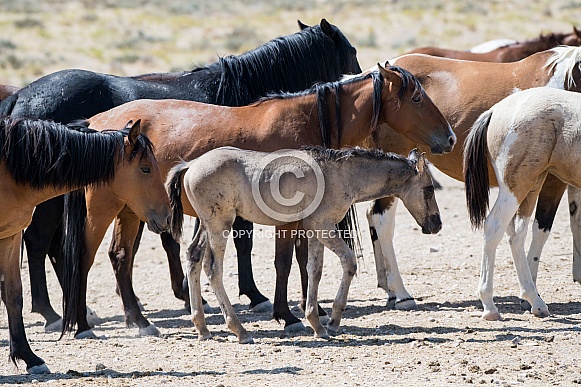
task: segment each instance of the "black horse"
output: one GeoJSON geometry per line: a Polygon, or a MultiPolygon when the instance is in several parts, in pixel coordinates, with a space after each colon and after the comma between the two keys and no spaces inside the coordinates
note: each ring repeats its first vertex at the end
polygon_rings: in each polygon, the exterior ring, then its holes
{"type": "MultiPolygon", "coordinates": [[[[342,74],[362,72],[356,57],[356,50],[337,27],[322,19],[320,25],[310,27],[298,22],[301,30],[294,34],[277,38],[239,56],[227,56],[210,65],[186,72],[149,74],[132,77],[122,77],[79,70],[65,70],[42,77],[0,103],[0,115],[41,118],[66,123],[91,116],[129,101],[142,98],[157,99],[184,99],[231,106],[246,105],[271,92],[285,91],[292,92],[308,88],[315,83],[339,80],[342,74]]],[[[61,320],[50,304],[47,291],[44,259],[48,253],[62,286],[62,266],[59,249],[62,231],[63,198],[59,197],[37,207],[31,224],[24,237],[28,255],[32,290],[32,311],[41,313],[46,320],[46,327],[61,320]]],[[[268,301],[255,286],[251,265],[252,238],[245,237],[234,240],[238,256],[239,284],[240,294],[249,297],[251,309],[268,301]]],[[[173,290],[176,297],[188,301],[188,294],[179,256],[179,245],[167,232],[161,236],[163,246],[167,253],[173,290]]],[[[127,258],[113,242],[109,250],[109,256],[114,269],[119,289],[122,294],[132,294],[131,269],[133,258],[127,258]]],[[[136,300],[124,305],[127,325],[150,325],[141,313],[136,300]]],[[[238,218],[233,227],[238,230],[251,230],[253,224],[238,218]]],[[[86,321],[78,321],[78,330],[90,329],[86,321]]],[[[139,235],[133,249],[135,255],[139,242],[139,235]]],[[[252,235],[248,232],[236,232],[237,235],[252,235]]]]}

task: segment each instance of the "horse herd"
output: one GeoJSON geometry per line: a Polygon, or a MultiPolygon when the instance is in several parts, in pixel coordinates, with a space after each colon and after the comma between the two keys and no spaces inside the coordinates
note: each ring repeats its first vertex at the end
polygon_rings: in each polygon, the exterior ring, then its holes
{"type": "MultiPolygon", "coordinates": [[[[9,322],[11,360],[24,360],[28,373],[48,373],[48,366],[29,348],[22,317],[22,287],[19,268],[21,242],[26,245],[31,280],[32,310],[44,315],[46,330],[75,331],[75,338],[95,337],[87,317],[87,277],[100,244],[111,222],[115,224],[109,253],[128,325],[137,325],[140,335],[158,335],[160,331],[143,316],[132,285],[132,269],[144,224],[160,235],[168,258],[173,293],[190,307],[200,339],[208,339],[199,275],[204,267],[228,326],[243,344],[253,340],[237,318],[223,287],[223,258],[227,233],[233,228],[238,259],[240,293],[249,296],[251,310],[271,310],[275,319],[285,321],[285,330],[305,329],[300,320],[289,311],[286,291],[293,253],[300,266],[305,316],[318,338],[337,333],[356,266],[355,241],[342,237],[358,227],[348,219],[353,203],[372,200],[367,216],[372,238],[379,286],[387,292],[388,307],[407,310],[417,306],[399,274],[393,241],[397,198],[401,200],[425,233],[437,233],[442,226],[425,152],[434,166],[451,177],[466,182],[466,200],[473,227],[485,226],[480,291],[485,320],[502,318],[492,299],[495,250],[504,232],[508,234],[522,297],[536,317],[549,315],[535,285],[540,256],[563,192],[568,189],[574,246],[573,279],[581,283],[581,199],[581,177],[575,168],[581,158],[575,150],[581,140],[579,113],[581,76],[581,35],[575,27],[571,34],[551,34],[529,41],[503,45],[483,55],[428,47],[362,71],[354,48],[339,29],[324,19],[314,27],[299,22],[299,32],[275,39],[241,55],[221,58],[218,62],[189,71],[123,77],[80,70],[64,70],[43,77],[22,88],[0,86],[0,171],[3,208],[10,209],[0,223],[0,283],[9,322]],[[314,238],[295,233],[277,233],[275,253],[276,285],[274,305],[255,286],[251,264],[252,222],[277,226],[277,230],[312,230],[314,238]],[[330,318],[316,301],[324,246],[340,257],[343,274],[330,318]],[[288,204],[283,220],[271,215],[255,200],[274,179],[279,183],[279,199],[288,204]],[[63,291],[63,319],[50,305],[46,283],[45,256],[49,254],[63,291]],[[197,229],[187,253],[187,279],[181,268],[179,242],[183,214],[197,217],[197,229]],[[531,246],[526,254],[524,240],[535,203],[536,209],[531,246]],[[487,217],[489,186],[499,186],[499,197],[487,217]],[[300,191],[302,200],[287,199],[300,191]]],[[[270,209],[277,206],[272,197],[265,204],[270,209]]]]}

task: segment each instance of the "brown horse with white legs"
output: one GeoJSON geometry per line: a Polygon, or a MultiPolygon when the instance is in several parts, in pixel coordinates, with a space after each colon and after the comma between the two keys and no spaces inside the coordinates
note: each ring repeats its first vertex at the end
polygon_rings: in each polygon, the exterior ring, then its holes
{"type": "MultiPolygon", "coordinates": [[[[394,64],[406,68],[419,79],[426,91],[447,118],[458,136],[459,144],[463,144],[469,130],[480,114],[505,97],[517,91],[534,87],[545,86],[581,92],[581,74],[579,68],[581,61],[581,47],[559,47],[554,49],[535,54],[518,62],[504,64],[462,61],[415,54],[403,56],[395,60],[394,64]]],[[[379,286],[388,292],[388,306],[394,306],[398,309],[416,308],[416,303],[405,287],[398,269],[393,242],[396,202],[395,198],[385,198],[374,202],[367,213],[372,236],[379,286]]],[[[538,201],[530,248],[528,254],[532,275],[535,280],[543,245],[548,237],[558,205],[567,185],[549,173],[543,185],[538,201]]],[[[574,241],[574,280],[581,281],[581,212],[577,210],[581,205],[578,189],[570,188],[569,195],[571,214],[571,225],[574,241]]],[[[455,179],[463,182],[462,165],[463,146],[458,146],[448,154],[430,156],[430,162],[440,170],[455,179]]],[[[386,127],[377,143],[381,148],[400,153],[408,151],[418,145],[386,127]]],[[[490,185],[496,185],[494,174],[490,174],[490,185]]]]}
{"type": "Polygon", "coordinates": [[[337,334],[346,304],[350,285],[357,270],[356,256],[343,239],[336,227],[352,205],[359,202],[393,194],[401,199],[425,234],[438,233],[442,226],[431,177],[424,155],[412,150],[407,158],[391,153],[357,148],[334,150],[321,147],[307,147],[296,150],[285,149],[270,153],[252,151],[231,147],[222,147],[210,151],[192,161],[179,164],[170,171],[166,183],[172,209],[172,234],[179,240],[184,213],[182,201],[185,195],[193,211],[189,214],[200,218],[201,225],[188,251],[188,278],[193,321],[201,339],[209,339],[211,335],[206,325],[202,303],[200,276],[203,266],[218,300],[229,329],[235,333],[241,343],[253,343],[252,337],[239,321],[226,293],[223,283],[223,261],[228,236],[236,215],[259,224],[278,226],[298,221],[308,236],[308,292],[305,315],[318,338],[329,338],[329,334],[337,334]],[[317,308],[318,288],[322,275],[324,246],[339,257],[343,271],[339,289],[334,301],[331,317],[325,327],[321,322],[317,308]],[[296,178],[287,178],[292,173],[296,178]]]}
{"type": "MultiPolygon", "coordinates": [[[[396,67],[384,68],[380,65],[378,70],[345,81],[321,84],[301,93],[276,95],[245,107],[226,107],[179,100],[139,100],[128,103],[95,116],[88,120],[92,128],[108,127],[127,117],[141,119],[143,130],[153,142],[163,177],[179,161],[193,159],[214,148],[229,145],[251,150],[272,151],[283,148],[295,148],[311,144],[328,144],[333,148],[361,144],[366,138],[377,136],[376,128],[385,123],[414,142],[422,143],[434,153],[448,152],[453,148],[456,139],[447,122],[413,76],[406,71],[396,67]]],[[[104,187],[91,190],[87,196],[87,223],[92,224],[85,236],[86,246],[83,261],[91,262],[109,224],[118,215],[117,204],[120,200],[104,187]]],[[[132,284],[122,284],[131,290],[128,295],[122,295],[128,323],[137,324],[140,330],[149,330],[151,325],[139,311],[132,289],[132,284]]],[[[92,336],[85,315],[85,295],[83,290],[79,305],[77,336],[92,336]]],[[[119,237],[132,242],[138,229],[138,219],[121,230],[119,237]]],[[[187,214],[191,214],[191,207],[185,200],[184,207],[187,214]]]]}
{"type": "Polygon", "coordinates": [[[568,34],[562,33],[553,33],[545,35],[541,34],[538,38],[506,45],[497,48],[487,52],[481,52],[465,51],[434,47],[422,47],[411,50],[406,54],[422,54],[453,59],[486,62],[497,62],[502,63],[518,61],[538,52],[543,51],[562,45],[577,46],[581,46],[581,33],[573,26],[573,32],[568,34]]]}
{"type": "MultiPolygon", "coordinates": [[[[129,124],[125,130],[102,133],[84,128],[73,128],[49,121],[3,118],[0,123],[0,206],[3,210],[0,222],[0,268],[1,296],[7,310],[10,339],[10,359],[15,362],[20,359],[25,361],[28,372],[32,374],[50,372],[44,361],[33,353],[26,338],[22,316],[22,288],[19,266],[19,255],[23,230],[30,224],[35,207],[41,202],[87,185],[107,183],[108,189],[131,206],[136,215],[148,222],[151,230],[160,233],[168,228],[169,202],[149,140],[140,134],[140,123],[129,124]]],[[[66,275],[65,282],[76,283],[78,263],[72,261],[70,275],[66,275]]]]}

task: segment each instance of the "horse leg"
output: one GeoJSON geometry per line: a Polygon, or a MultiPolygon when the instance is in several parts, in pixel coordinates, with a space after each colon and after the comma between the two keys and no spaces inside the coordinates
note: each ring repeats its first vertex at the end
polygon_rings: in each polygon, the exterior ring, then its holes
{"type": "Polygon", "coordinates": [[[367,217],[370,228],[370,234],[372,239],[378,282],[378,286],[386,291],[388,295],[386,307],[402,310],[409,310],[416,309],[417,305],[414,299],[409,293],[405,287],[398,266],[393,242],[395,229],[395,219],[398,199],[394,197],[387,197],[381,199],[375,200],[367,212],[367,217]]]}
{"type": "MultiPolygon", "coordinates": [[[[59,196],[38,205],[35,209],[31,223],[24,233],[24,241],[26,246],[29,268],[32,302],[32,312],[41,314],[45,320],[45,331],[60,331],[62,328],[62,320],[60,315],[58,315],[51,305],[48,293],[45,264],[45,257],[49,252],[52,240],[55,235],[55,231],[59,228],[62,221],[63,209],[63,197],[59,196]]],[[[55,261],[50,261],[55,265],[56,260],[60,258],[57,253],[54,257],[55,261]]],[[[60,270],[56,270],[58,276],[60,270]]],[[[59,276],[59,283],[61,279],[59,276]]]]}
{"type": "Polygon", "coordinates": [[[320,281],[322,276],[323,264],[324,245],[320,241],[315,238],[308,238],[308,251],[309,257],[307,265],[308,277],[308,292],[305,309],[305,316],[315,333],[315,337],[327,339],[329,338],[329,334],[321,322],[319,316],[317,308],[318,302],[318,290],[320,281]]]}
{"type": "MultiPolygon", "coordinates": [[[[527,259],[533,280],[536,283],[537,276],[542,250],[548,239],[558,206],[565,190],[566,184],[552,175],[548,175],[542,187],[537,200],[537,206],[535,216],[535,220],[532,227],[532,237],[527,257],[527,259]]],[[[521,308],[527,310],[531,310],[531,305],[525,300],[521,300],[521,308]]],[[[572,214],[571,221],[571,225],[572,231],[574,226],[572,214]]],[[[576,231],[573,231],[574,236],[576,231]]]]}
{"type": "MultiPolygon", "coordinates": [[[[242,325],[239,320],[224,288],[223,281],[223,261],[226,247],[227,239],[222,230],[229,230],[231,227],[214,227],[224,225],[222,222],[218,221],[213,224],[208,224],[207,230],[211,248],[210,254],[204,255],[203,266],[210,283],[215,294],[226,323],[229,329],[236,334],[240,343],[245,344],[254,342],[252,337],[249,333],[242,325]]],[[[233,224],[229,222],[228,226],[233,224]]]]}
{"type": "Polygon", "coordinates": [[[344,240],[337,235],[333,237],[333,232],[334,228],[321,228],[321,230],[328,230],[327,236],[323,235],[318,238],[322,244],[339,257],[343,271],[341,282],[333,304],[331,318],[326,327],[328,332],[334,334],[338,333],[340,322],[347,303],[348,293],[352,280],[357,271],[357,263],[355,254],[347,245],[344,240]]]}
{"type": "Polygon", "coordinates": [[[180,257],[180,244],[167,232],[162,232],[160,236],[164,250],[166,251],[168,262],[172,289],[175,297],[186,302],[184,306],[187,310],[190,306],[190,302],[187,284],[184,273],[182,269],[180,257]]]}
{"type": "Polygon", "coordinates": [[[573,265],[572,269],[573,273],[573,280],[576,282],[581,283],[581,211],[579,211],[579,207],[581,207],[581,190],[575,187],[569,186],[568,189],[568,194],[570,218],[570,226],[573,236],[573,265]]]}
{"type": "MultiPolygon", "coordinates": [[[[207,314],[212,313],[212,308],[204,298],[202,296],[202,303],[204,311],[207,314]]],[[[199,218],[195,217],[194,228],[194,234],[193,239],[195,239],[196,234],[201,225],[199,218]]],[[[188,285],[189,281],[186,277],[184,280],[183,288],[190,293],[188,289],[188,285]]],[[[188,305],[185,305],[186,310],[187,309],[191,307],[188,305]]]]}
{"type": "MultiPolygon", "coordinates": [[[[308,253],[308,239],[303,235],[299,236],[295,239],[295,249],[296,259],[299,267],[301,280],[302,299],[300,305],[300,306],[304,312],[306,307],[306,302],[308,287],[308,275],[307,271],[308,253]]],[[[325,310],[318,303],[318,311],[320,320],[323,325],[327,324],[330,318],[325,310]]]]}
{"type": "Polygon", "coordinates": [[[125,314],[125,321],[128,326],[138,325],[140,336],[156,336],[160,334],[159,330],[145,318],[141,312],[132,284],[133,250],[135,240],[138,232],[140,219],[125,205],[115,220],[113,236],[116,251],[109,251],[109,256],[115,275],[120,292],[125,314]]]}
{"type": "Polygon", "coordinates": [[[509,244],[511,248],[514,263],[521,290],[521,297],[529,302],[532,306],[531,310],[534,315],[538,317],[545,317],[549,315],[548,309],[546,305],[539,296],[527,261],[524,246],[528,223],[535,204],[538,192],[532,191],[527,196],[520,206],[518,211],[511,221],[507,229],[509,237],[509,244]]]}
{"type": "Polygon", "coordinates": [[[491,210],[484,223],[484,229],[483,248],[480,279],[479,282],[479,295],[483,305],[484,309],[482,317],[486,320],[499,320],[502,318],[499,312],[493,301],[493,280],[496,251],[498,245],[502,239],[503,235],[512,219],[519,207],[519,204],[516,198],[509,190],[507,186],[501,184],[496,202],[491,210]]]}
{"type": "Polygon", "coordinates": [[[251,259],[251,254],[253,243],[252,238],[253,224],[237,216],[232,228],[234,233],[234,238],[233,238],[237,253],[239,291],[239,295],[246,295],[250,300],[250,304],[249,309],[254,312],[261,313],[272,312],[272,304],[265,296],[260,293],[255,283],[253,275],[251,259]]]}
{"type": "Polygon", "coordinates": [[[297,317],[292,314],[288,306],[288,279],[291,271],[293,248],[295,240],[298,222],[294,222],[283,226],[276,227],[275,250],[275,259],[276,281],[273,311],[273,317],[278,323],[282,318],[285,322],[284,328],[285,332],[291,332],[304,331],[305,327],[297,317]]]}
{"type": "Polygon", "coordinates": [[[187,263],[189,297],[191,304],[191,319],[199,335],[200,340],[210,339],[211,335],[206,325],[204,314],[203,300],[201,293],[201,283],[200,279],[202,268],[202,262],[205,254],[212,254],[209,250],[209,244],[206,233],[202,229],[197,229],[193,241],[188,248],[186,257],[187,263]]]}
{"type": "Polygon", "coordinates": [[[31,374],[42,374],[50,372],[44,361],[39,357],[33,353],[27,340],[25,332],[22,314],[23,303],[22,292],[22,287],[19,264],[19,255],[21,240],[21,233],[19,232],[11,237],[0,240],[0,288],[2,300],[6,306],[7,311],[10,341],[10,358],[16,365],[16,360],[20,359],[25,361],[27,367],[27,371],[31,374]]]}

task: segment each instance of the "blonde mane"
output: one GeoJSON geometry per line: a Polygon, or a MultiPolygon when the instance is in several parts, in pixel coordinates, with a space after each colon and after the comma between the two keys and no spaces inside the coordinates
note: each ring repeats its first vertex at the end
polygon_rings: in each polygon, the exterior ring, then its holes
{"type": "Polygon", "coordinates": [[[549,72],[553,72],[557,66],[562,64],[564,66],[563,77],[563,84],[568,78],[568,88],[571,88],[576,85],[573,75],[573,72],[576,66],[581,70],[581,47],[573,46],[558,46],[550,50],[554,52],[545,65],[549,72]]]}

